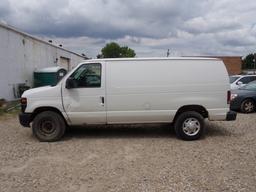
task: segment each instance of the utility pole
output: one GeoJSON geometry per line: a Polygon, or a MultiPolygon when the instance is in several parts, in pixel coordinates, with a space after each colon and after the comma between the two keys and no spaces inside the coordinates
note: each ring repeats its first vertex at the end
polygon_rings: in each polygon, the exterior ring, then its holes
{"type": "Polygon", "coordinates": [[[254,53],[254,74],[256,74],[256,53],[254,53]]]}

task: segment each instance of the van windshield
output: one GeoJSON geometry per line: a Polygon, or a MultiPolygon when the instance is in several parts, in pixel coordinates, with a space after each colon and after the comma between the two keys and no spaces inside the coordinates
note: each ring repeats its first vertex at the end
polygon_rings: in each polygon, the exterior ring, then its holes
{"type": "Polygon", "coordinates": [[[236,81],[239,77],[237,76],[231,76],[229,77],[230,83],[231,84],[236,81]]]}

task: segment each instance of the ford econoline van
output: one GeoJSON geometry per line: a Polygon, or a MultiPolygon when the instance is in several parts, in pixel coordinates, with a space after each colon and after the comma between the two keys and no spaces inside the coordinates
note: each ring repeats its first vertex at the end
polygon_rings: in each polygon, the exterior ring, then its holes
{"type": "Polygon", "coordinates": [[[67,126],[97,124],[111,124],[166,123],[173,123],[175,131],[178,137],[185,140],[193,140],[198,139],[202,136],[204,128],[204,120],[208,119],[211,121],[236,120],[236,112],[230,111],[230,87],[228,73],[222,61],[218,59],[210,58],[180,58],[142,58],[104,59],[88,60],[80,64],[68,74],[55,86],[49,86],[28,90],[22,95],[21,102],[22,112],[19,117],[20,123],[24,126],[29,128],[32,123],[32,130],[34,135],[41,141],[58,141],[64,134],[67,126]]]}

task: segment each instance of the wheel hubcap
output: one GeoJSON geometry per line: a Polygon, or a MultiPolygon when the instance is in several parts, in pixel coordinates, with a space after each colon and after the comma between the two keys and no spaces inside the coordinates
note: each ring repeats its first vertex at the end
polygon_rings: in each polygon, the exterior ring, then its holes
{"type": "Polygon", "coordinates": [[[249,101],[244,104],[244,108],[246,112],[252,112],[254,110],[254,106],[252,102],[249,101]]]}
{"type": "Polygon", "coordinates": [[[43,134],[47,134],[47,135],[51,134],[55,131],[55,127],[53,122],[51,121],[45,121],[41,123],[40,130],[43,134]]]}
{"type": "Polygon", "coordinates": [[[193,136],[197,134],[198,134],[198,133],[200,130],[200,122],[195,118],[189,118],[185,120],[182,127],[185,134],[189,136],[193,136]]]}

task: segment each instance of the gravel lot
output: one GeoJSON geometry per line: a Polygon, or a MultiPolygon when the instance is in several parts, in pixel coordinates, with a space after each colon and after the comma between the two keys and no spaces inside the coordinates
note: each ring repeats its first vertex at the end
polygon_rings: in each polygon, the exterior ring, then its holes
{"type": "Polygon", "coordinates": [[[104,191],[150,191],[197,191],[255,191],[256,187],[256,114],[245,115],[239,114],[237,121],[233,122],[208,122],[204,138],[198,141],[186,142],[176,139],[175,134],[166,125],[134,126],[98,127],[77,128],[70,130],[62,141],[54,143],[39,143],[32,135],[30,129],[22,128],[18,123],[17,117],[1,117],[0,124],[0,192],[19,192],[54,191],[58,192],[69,191],[86,192],[95,191],[99,192],[104,191]]]}

